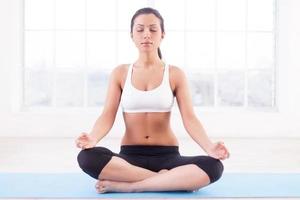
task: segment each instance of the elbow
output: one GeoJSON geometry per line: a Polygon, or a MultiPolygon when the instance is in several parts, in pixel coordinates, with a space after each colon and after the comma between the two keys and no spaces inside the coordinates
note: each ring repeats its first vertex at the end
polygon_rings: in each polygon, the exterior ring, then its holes
{"type": "Polygon", "coordinates": [[[190,115],[185,115],[183,118],[183,124],[186,130],[189,130],[193,125],[194,124],[198,122],[199,122],[196,116],[194,115],[196,114],[188,114],[190,115]]]}
{"type": "Polygon", "coordinates": [[[105,125],[111,127],[113,126],[115,120],[116,114],[115,114],[111,112],[104,111],[103,113],[102,111],[102,113],[98,119],[98,121],[100,121],[102,125],[105,125]]]}

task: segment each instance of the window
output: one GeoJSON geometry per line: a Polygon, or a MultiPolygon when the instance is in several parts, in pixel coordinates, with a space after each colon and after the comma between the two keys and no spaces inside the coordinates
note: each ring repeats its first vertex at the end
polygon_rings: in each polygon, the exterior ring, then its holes
{"type": "Polygon", "coordinates": [[[165,61],[179,66],[186,72],[192,93],[194,105],[203,107],[218,108],[222,107],[239,108],[272,108],[276,106],[275,89],[275,0],[179,0],[175,1],[167,0],[162,1],[147,0],[25,0],[24,51],[24,75],[23,108],[36,108],[40,107],[55,108],[77,107],[82,108],[101,106],[105,97],[109,73],[119,63],[130,63],[136,58],[137,53],[129,34],[130,19],[136,10],[142,7],[151,6],[158,9],[161,13],[165,20],[166,36],[161,47],[163,57],[165,61]]]}

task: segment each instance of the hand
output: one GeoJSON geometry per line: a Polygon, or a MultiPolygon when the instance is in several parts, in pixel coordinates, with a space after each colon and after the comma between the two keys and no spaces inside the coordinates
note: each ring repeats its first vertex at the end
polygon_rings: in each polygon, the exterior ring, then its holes
{"type": "Polygon", "coordinates": [[[97,140],[94,138],[89,134],[85,133],[81,133],[81,135],[77,138],[75,142],[76,142],[76,146],[79,148],[86,149],[95,147],[97,143],[97,140]]]}
{"type": "Polygon", "coordinates": [[[207,152],[209,156],[210,156],[214,158],[223,160],[229,158],[230,155],[228,150],[225,146],[223,142],[216,142],[218,143],[213,143],[213,144],[207,152]]]}

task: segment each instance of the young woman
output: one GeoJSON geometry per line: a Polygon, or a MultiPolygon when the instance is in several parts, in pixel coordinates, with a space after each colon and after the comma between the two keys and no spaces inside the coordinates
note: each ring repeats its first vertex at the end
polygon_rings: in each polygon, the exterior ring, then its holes
{"type": "Polygon", "coordinates": [[[78,162],[83,171],[98,180],[96,184],[96,190],[101,193],[110,192],[173,191],[194,191],[216,181],[221,177],[223,170],[222,160],[229,157],[229,153],[223,142],[211,143],[193,109],[192,100],[190,95],[186,77],[180,68],[162,62],[159,46],[165,35],[164,28],[164,21],[159,12],[152,8],[142,8],[135,13],[131,21],[131,37],[139,52],[137,60],[132,64],[126,64],[118,66],[112,71],[106,100],[102,113],[95,123],[91,133],[82,133],[76,140],[77,146],[82,149],[78,156],[78,162]],[[170,126],[170,116],[175,96],[180,111],[185,129],[192,138],[209,155],[189,156],[180,156],[178,148],[178,142],[170,126]],[[119,104],[121,104],[126,129],[121,144],[121,149],[120,153],[115,153],[104,147],[96,147],[97,143],[108,133],[113,125],[119,104]]]}

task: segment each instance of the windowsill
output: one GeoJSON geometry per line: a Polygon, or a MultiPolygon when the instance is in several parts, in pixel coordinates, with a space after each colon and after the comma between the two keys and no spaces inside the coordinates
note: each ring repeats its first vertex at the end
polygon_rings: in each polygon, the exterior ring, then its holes
{"type": "MultiPolygon", "coordinates": [[[[97,113],[97,114],[101,112],[103,108],[103,106],[98,106],[100,107],[85,107],[87,108],[79,107],[62,107],[58,108],[36,107],[32,108],[28,107],[23,107],[13,113],[15,114],[43,114],[47,115],[47,114],[51,115],[56,114],[93,114],[97,113]]],[[[274,114],[279,114],[278,108],[277,107],[271,108],[256,108],[234,107],[221,107],[217,108],[207,107],[194,106],[194,111],[197,113],[207,113],[212,114],[216,113],[229,114],[259,114],[263,113],[274,114]]],[[[174,113],[179,113],[179,111],[178,106],[174,106],[173,110],[171,111],[174,113]]],[[[119,106],[118,112],[122,112],[120,107],[119,106]]]]}

